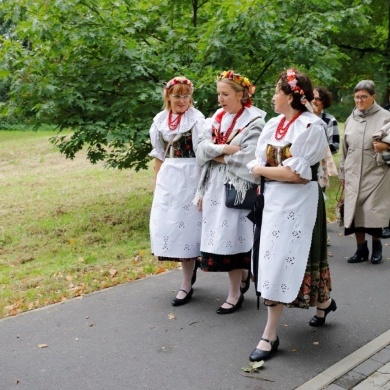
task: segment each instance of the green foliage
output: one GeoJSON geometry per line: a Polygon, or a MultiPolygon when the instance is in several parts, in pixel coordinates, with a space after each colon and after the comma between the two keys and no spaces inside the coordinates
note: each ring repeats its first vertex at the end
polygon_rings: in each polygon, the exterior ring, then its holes
{"type": "Polygon", "coordinates": [[[280,70],[293,66],[309,73],[314,83],[328,86],[334,92],[342,120],[351,107],[343,103],[358,79],[367,78],[375,79],[383,95],[390,78],[388,15],[384,11],[383,0],[323,0],[301,1],[229,0],[221,3],[214,0],[155,1],[141,0],[70,0],[63,2],[52,0],[15,0],[1,2],[0,17],[3,22],[2,39],[0,50],[0,99],[3,94],[0,112],[5,119],[35,125],[54,124],[60,133],[51,140],[67,157],[72,158],[86,146],[89,160],[94,163],[103,160],[110,166],[118,168],[146,168],[150,147],[148,131],[154,115],[161,109],[163,84],[174,76],[183,74],[194,81],[197,107],[207,116],[217,108],[215,77],[223,69],[234,69],[248,76],[258,87],[253,102],[273,116],[270,102],[275,81],[280,70]],[[72,130],[71,134],[61,135],[66,128],[72,130]]]}

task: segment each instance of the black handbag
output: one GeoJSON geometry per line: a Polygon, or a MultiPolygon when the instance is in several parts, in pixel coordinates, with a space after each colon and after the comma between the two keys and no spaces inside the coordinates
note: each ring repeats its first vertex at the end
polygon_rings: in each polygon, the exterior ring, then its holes
{"type": "Polygon", "coordinates": [[[240,203],[237,199],[237,191],[233,184],[229,183],[225,183],[225,203],[226,207],[230,208],[241,209],[253,210],[254,205],[256,201],[258,184],[252,184],[250,188],[246,192],[244,200],[240,203]]]}

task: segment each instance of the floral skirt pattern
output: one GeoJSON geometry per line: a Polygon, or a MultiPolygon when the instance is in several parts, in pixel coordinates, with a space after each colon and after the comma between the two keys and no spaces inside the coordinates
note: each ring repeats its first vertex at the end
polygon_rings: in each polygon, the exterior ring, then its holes
{"type": "Polygon", "coordinates": [[[327,256],[327,239],[326,216],[324,198],[320,190],[319,202],[317,212],[317,219],[313,230],[312,241],[308,261],[305,272],[303,281],[297,297],[294,301],[285,305],[288,307],[296,307],[308,309],[317,305],[317,303],[325,303],[330,297],[330,292],[332,289],[331,278],[327,256]]]}
{"type": "Polygon", "coordinates": [[[227,255],[222,255],[209,253],[205,252],[201,252],[201,257],[199,263],[201,270],[207,272],[228,272],[237,269],[245,269],[249,270],[251,265],[251,250],[250,252],[227,255]]]}

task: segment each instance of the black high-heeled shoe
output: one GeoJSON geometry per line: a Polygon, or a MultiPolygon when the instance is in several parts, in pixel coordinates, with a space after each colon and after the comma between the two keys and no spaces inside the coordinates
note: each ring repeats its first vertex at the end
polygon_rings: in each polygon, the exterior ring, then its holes
{"type": "Polygon", "coordinates": [[[249,270],[248,269],[248,274],[246,280],[244,281],[241,280],[241,283],[245,283],[245,286],[243,287],[240,286],[240,288],[241,294],[245,294],[248,290],[250,286],[250,278],[251,274],[249,270]]]}
{"type": "Polygon", "coordinates": [[[191,288],[192,289],[188,292],[182,289],[179,291],[182,291],[186,293],[186,296],[183,298],[182,299],[176,298],[171,301],[172,306],[180,306],[185,304],[188,303],[191,298],[193,293],[193,289],[191,288]]]}
{"type": "Polygon", "coordinates": [[[194,285],[195,281],[196,283],[197,274],[197,270],[199,266],[198,260],[196,258],[195,261],[192,277],[191,281],[191,285],[194,285]]]}
{"type": "Polygon", "coordinates": [[[277,340],[271,341],[270,340],[263,338],[260,339],[267,342],[271,345],[271,350],[267,351],[262,350],[257,348],[253,351],[249,357],[250,362],[258,362],[262,360],[267,360],[272,354],[276,352],[279,346],[279,340],[278,335],[276,339],[277,340]]]}
{"type": "Polygon", "coordinates": [[[317,327],[321,326],[325,324],[326,317],[330,311],[335,311],[337,308],[336,302],[332,299],[331,298],[331,302],[327,309],[321,309],[317,307],[317,310],[320,310],[325,312],[325,313],[324,317],[319,317],[315,315],[312,318],[309,322],[309,325],[313,327],[317,327]]]}
{"type": "Polygon", "coordinates": [[[232,313],[240,308],[244,300],[244,296],[241,294],[236,304],[233,304],[227,301],[224,303],[231,305],[231,307],[229,308],[223,308],[222,306],[217,309],[216,312],[218,314],[228,314],[232,313]]]}

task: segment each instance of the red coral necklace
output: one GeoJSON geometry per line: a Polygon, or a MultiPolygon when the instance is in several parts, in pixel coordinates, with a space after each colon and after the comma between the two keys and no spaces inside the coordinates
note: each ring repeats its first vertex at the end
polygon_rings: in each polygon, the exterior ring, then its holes
{"type": "Polygon", "coordinates": [[[184,113],[179,113],[175,119],[172,119],[172,110],[169,111],[168,120],[168,125],[169,129],[173,131],[174,130],[178,127],[181,121],[181,119],[184,113]]]}
{"type": "Polygon", "coordinates": [[[284,126],[286,119],[285,117],[282,118],[277,127],[275,134],[275,138],[276,140],[280,140],[283,139],[287,132],[290,126],[302,113],[303,112],[298,112],[298,114],[289,121],[285,127],[284,126]]]}
{"type": "Polygon", "coordinates": [[[218,129],[214,127],[213,128],[213,132],[215,136],[215,140],[217,144],[226,144],[226,143],[230,136],[238,119],[242,114],[245,108],[245,106],[243,106],[240,110],[235,116],[230,126],[224,134],[221,134],[221,130],[220,130],[222,118],[226,113],[226,111],[222,111],[222,113],[216,117],[216,121],[220,124],[218,129]]]}

